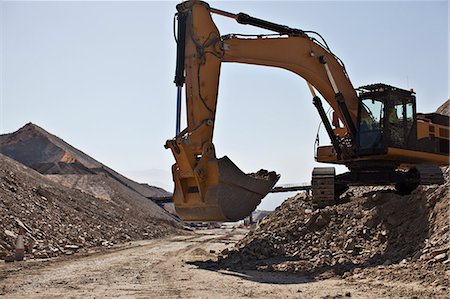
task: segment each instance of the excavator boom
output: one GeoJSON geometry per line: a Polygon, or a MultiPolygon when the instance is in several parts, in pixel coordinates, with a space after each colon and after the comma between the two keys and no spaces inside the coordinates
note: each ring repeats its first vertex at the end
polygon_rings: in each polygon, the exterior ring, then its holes
{"type": "MultiPolygon", "coordinates": [[[[272,188],[280,177],[274,173],[265,171],[252,175],[245,175],[227,156],[217,159],[212,141],[217,101],[220,67],[223,62],[235,62],[255,64],[285,68],[298,74],[310,82],[325,96],[336,111],[341,111],[335,97],[339,93],[343,100],[346,96],[356,98],[354,90],[342,66],[331,53],[316,43],[300,30],[291,29],[287,27],[256,19],[244,14],[237,15],[210,8],[208,4],[198,1],[186,1],[177,6],[178,33],[177,40],[177,65],[175,82],[178,87],[177,122],[176,138],[167,141],[166,147],[171,149],[176,161],[172,169],[175,186],[173,200],[178,214],[186,221],[237,221],[249,215],[272,188]],[[244,39],[232,36],[222,38],[211,17],[211,13],[217,13],[235,18],[239,23],[250,24],[256,20],[256,25],[280,31],[288,36],[276,38],[244,39]],[[180,131],[181,97],[181,88],[185,82],[186,88],[187,129],[180,131]],[[334,86],[330,85],[329,80],[333,80],[334,86]]],[[[345,110],[347,115],[340,115],[341,119],[346,120],[353,126],[358,107],[350,107],[345,110]]]]}
{"type": "Polygon", "coordinates": [[[346,125],[343,130],[349,127],[353,128],[357,113],[356,94],[342,65],[331,52],[320,45],[300,30],[253,18],[245,14],[236,15],[211,8],[206,3],[199,1],[187,1],[178,5],[177,60],[175,82],[178,88],[177,137],[166,142],[166,147],[171,149],[176,161],[172,169],[175,184],[174,201],[177,212],[183,219],[191,221],[236,221],[249,215],[272,188],[280,176],[265,171],[262,175],[246,175],[227,157],[218,159],[212,142],[217,102],[220,68],[223,62],[235,62],[280,67],[291,71],[303,77],[315,87],[328,101],[346,125]],[[265,38],[249,39],[232,36],[221,36],[211,17],[211,12],[235,18],[238,22],[280,31],[280,36],[276,38],[265,38]],[[181,108],[181,88],[185,82],[186,94],[187,128],[181,131],[178,127],[181,108]],[[343,111],[335,97],[341,98],[341,105],[346,107],[343,111]],[[346,98],[351,99],[345,103],[346,98]]]}

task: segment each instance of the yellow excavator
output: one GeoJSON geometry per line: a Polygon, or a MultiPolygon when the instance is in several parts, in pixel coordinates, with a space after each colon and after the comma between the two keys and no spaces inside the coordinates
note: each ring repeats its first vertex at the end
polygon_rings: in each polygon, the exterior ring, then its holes
{"type": "Polygon", "coordinates": [[[175,81],[177,92],[176,136],[166,142],[165,147],[171,149],[176,161],[172,168],[173,179],[175,184],[173,199],[178,216],[187,221],[236,221],[247,217],[272,189],[279,178],[276,173],[262,170],[251,174],[245,174],[227,157],[217,158],[213,141],[220,69],[222,63],[232,62],[277,67],[293,72],[306,80],[312,95],[313,101],[331,141],[331,145],[317,147],[315,159],[319,162],[345,165],[350,171],[336,176],[334,167],[321,167],[313,169],[311,182],[314,204],[319,207],[335,204],[343,192],[353,185],[394,185],[398,193],[409,194],[419,185],[443,183],[443,176],[438,166],[449,164],[449,117],[435,113],[424,114],[416,112],[416,100],[414,92],[379,83],[354,89],[343,63],[330,49],[320,34],[290,27],[255,18],[243,13],[236,14],[213,8],[203,1],[192,0],[178,4],[174,27],[177,46],[177,57],[175,81]],[[229,34],[221,36],[212,18],[212,13],[231,18],[241,24],[254,26],[274,32],[274,34],[248,35],[229,34]],[[181,131],[182,91],[185,84],[187,127],[181,131]],[[328,118],[318,93],[324,98],[333,110],[333,117],[328,118]]]}

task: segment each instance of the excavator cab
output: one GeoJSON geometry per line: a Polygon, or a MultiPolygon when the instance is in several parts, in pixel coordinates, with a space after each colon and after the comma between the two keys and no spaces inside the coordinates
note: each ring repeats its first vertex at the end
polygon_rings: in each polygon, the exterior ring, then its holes
{"type": "Polygon", "coordinates": [[[380,83],[361,87],[358,89],[360,93],[359,96],[360,101],[358,117],[358,132],[357,136],[358,154],[362,156],[367,155],[386,154],[388,147],[392,147],[410,149],[414,148],[417,140],[416,131],[416,120],[415,97],[413,92],[404,90],[380,83]]]}

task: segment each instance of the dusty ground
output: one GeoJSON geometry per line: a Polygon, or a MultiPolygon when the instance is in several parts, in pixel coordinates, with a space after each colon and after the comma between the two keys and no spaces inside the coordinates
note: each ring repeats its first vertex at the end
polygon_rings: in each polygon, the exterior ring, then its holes
{"type": "Polygon", "coordinates": [[[324,298],[386,298],[391,297],[422,298],[428,290],[422,286],[391,281],[356,279],[342,279],[336,278],[316,281],[296,273],[283,273],[248,271],[235,272],[196,266],[207,263],[201,262],[214,258],[217,252],[231,247],[246,234],[247,230],[218,229],[198,231],[193,235],[169,237],[161,239],[133,242],[121,247],[80,255],[76,255],[45,260],[33,260],[11,264],[0,264],[0,294],[8,298],[97,298],[101,297],[142,298],[324,298]]]}

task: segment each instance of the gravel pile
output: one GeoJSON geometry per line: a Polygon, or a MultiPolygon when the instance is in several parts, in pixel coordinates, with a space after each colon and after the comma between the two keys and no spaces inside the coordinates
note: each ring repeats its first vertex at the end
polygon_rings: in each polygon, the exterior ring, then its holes
{"type": "Polygon", "coordinates": [[[238,243],[234,250],[222,252],[219,258],[220,266],[240,269],[255,269],[263,271],[284,271],[299,272],[321,278],[333,276],[349,276],[359,273],[369,276],[394,275],[395,279],[411,281],[418,280],[442,286],[447,286],[450,242],[449,233],[449,169],[445,168],[446,184],[442,186],[434,186],[422,187],[407,196],[400,196],[388,188],[353,188],[345,194],[346,203],[317,210],[313,210],[309,195],[302,193],[287,200],[272,213],[257,224],[254,230],[238,243]],[[375,267],[377,271],[371,272],[375,267]]]}
{"type": "MultiPolygon", "coordinates": [[[[156,200],[170,198],[171,194],[163,189],[155,186],[151,186],[147,184],[138,183],[122,175],[83,152],[69,144],[60,138],[48,132],[42,128],[32,123],[28,123],[17,131],[12,133],[0,135],[0,153],[5,155],[25,165],[38,171],[39,173],[49,175],[61,175],[60,181],[65,179],[64,176],[69,175],[98,175],[98,177],[93,179],[99,182],[99,178],[110,178],[139,194],[143,197],[156,200]]],[[[68,181],[73,181],[69,176],[68,181]]]]}
{"type": "Polygon", "coordinates": [[[450,116],[450,99],[449,99],[443,103],[436,111],[436,112],[441,114],[448,115],[450,116]]]}
{"type": "Polygon", "coordinates": [[[19,226],[24,227],[25,231],[26,258],[43,258],[56,256],[64,254],[68,255],[96,246],[109,247],[115,244],[133,240],[154,238],[180,232],[179,225],[151,201],[130,201],[125,203],[109,198],[95,197],[85,192],[64,186],[53,181],[33,170],[5,156],[0,154],[0,259],[13,254],[19,226]]]}

